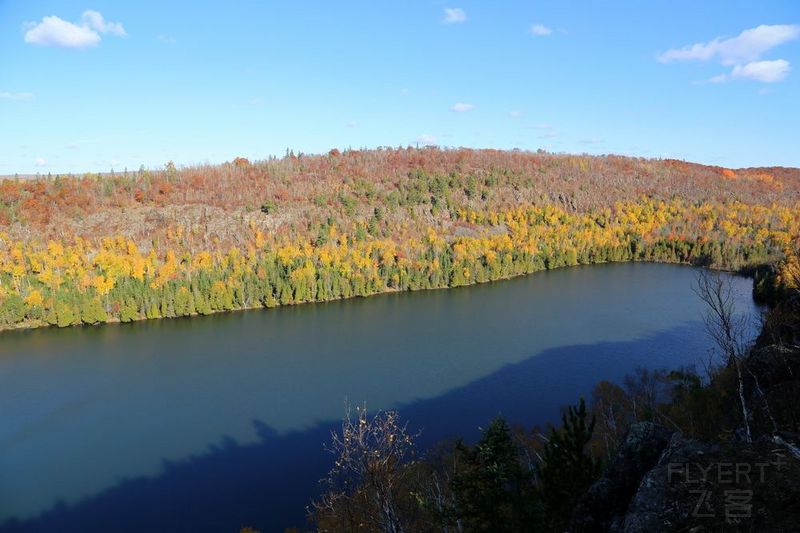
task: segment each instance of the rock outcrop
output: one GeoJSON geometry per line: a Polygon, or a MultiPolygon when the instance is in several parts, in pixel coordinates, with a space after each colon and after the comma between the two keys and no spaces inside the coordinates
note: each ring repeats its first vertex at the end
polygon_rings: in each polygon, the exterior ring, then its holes
{"type": "Polygon", "coordinates": [[[800,460],[785,446],[777,444],[766,437],[753,444],[722,445],[699,442],[675,433],[657,465],[644,476],[636,493],[629,505],[624,519],[609,530],[630,533],[681,531],[758,531],[781,532],[798,531],[800,511],[800,460]]]}
{"type": "MultiPolygon", "coordinates": [[[[619,453],[602,478],[592,485],[576,507],[570,530],[576,532],[648,533],[680,531],[703,532],[721,531],[800,532],[800,458],[792,448],[791,439],[763,437],[753,444],[740,443],[716,444],[694,440],[657,425],[645,423],[634,425],[619,453]]],[[[797,435],[788,435],[795,443],[797,435]]]]}
{"type": "Polygon", "coordinates": [[[579,502],[573,514],[573,531],[608,531],[611,526],[621,520],[643,477],[657,464],[664,449],[668,446],[672,432],[665,427],[647,422],[632,425],[626,439],[615,458],[602,477],[592,485],[579,502]]]}

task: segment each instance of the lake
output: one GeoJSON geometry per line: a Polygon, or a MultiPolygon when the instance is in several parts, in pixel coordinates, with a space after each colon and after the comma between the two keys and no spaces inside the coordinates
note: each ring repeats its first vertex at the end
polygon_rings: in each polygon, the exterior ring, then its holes
{"type": "MultiPolygon", "coordinates": [[[[637,367],[660,368],[699,365],[712,347],[701,320],[703,307],[691,288],[697,272],[689,267],[653,264],[624,263],[560,269],[511,280],[447,290],[380,295],[369,298],[199,317],[87,328],[51,329],[5,332],[0,341],[0,531],[236,531],[247,524],[268,532],[305,524],[304,509],[333,460],[322,448],[341,418],[345,400],[374,409],[397,408],[412,430],[422,429],[421,446],[460,434],[472,440],[497,413],[526,426],[558,421],[561,407],[588,395],[600,379],[620,380],[637,367]]],[[[741,311],[756,316],[749,279],[733,277],[741,311]]]]}

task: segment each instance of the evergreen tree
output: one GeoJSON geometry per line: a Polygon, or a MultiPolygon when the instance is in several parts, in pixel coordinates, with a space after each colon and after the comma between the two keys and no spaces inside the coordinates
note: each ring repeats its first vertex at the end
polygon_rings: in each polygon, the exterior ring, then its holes
{"type": "Polygon", "coordinates": [[[456,445],[454,459],[456,470],[451,485],[456,503],[450,514],[451,523],[455,517],[466,531],[485,532],[515,532],[529,530],[538,520],[538,507],[532,483],[532,472],[520,462],[520,450],[513,440],[508,426],[504,419],[496,418],[486,430],[477,445],[470,447],[461,442],[456,445]]]}
{"type": "Polygon", "coordinates": [[[587,451],[587,447],[591,439],[595,424],[594,415],[588,423],[585,401],[581,398],[578,406],[569,406],[566,413],[562,414],[562,427],[558,429],[552,428],[542,456],[542,461],[537,469],[540,496],[550,528],[557,530],[563,530],[578,499],[599,476],[601,471],[601,462],[587,451]]]}

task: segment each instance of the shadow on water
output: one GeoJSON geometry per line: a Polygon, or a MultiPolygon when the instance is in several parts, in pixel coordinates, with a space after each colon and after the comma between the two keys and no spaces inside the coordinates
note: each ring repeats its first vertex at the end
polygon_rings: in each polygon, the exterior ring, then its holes
{"type": "MultiPolygon", "coordinates": [[[[0,526],[0,533],[45,532],[235,531],[249,525],[266,532],[281,531],[288,526],[305,525],[304,508],[319,489],[318,481],[330,467],[333,458],[322,450],[339,421],[321,423],[307,430],[280,434],[259,420],[254,420],[259,441],[242,445],[226,435],[203,454],[164,464],[160,476],[123,479],[117,485],[73,505],[57,503],[37,517],[23,520],[11,519],[0,526]]],[[[594,385],[601,379],[617,381],[638,366],[651,368],[674,367],[696,363],[693,358],[703,356],[704,345],[685,344],[683,354],[666,353],[681,339],[691,337],[686,333],[696,329],[696,324],[688,324],[634,341],[565,346],[548,350],[432,399],[426,399],[399,406],[400,413],[412,430],[422,429],[419,446],[424,448],[443,438],[461,435],[472,441],[479,433],[479,428],[501,412],[509,421],[527,426],[557,421],[561,406],[577,401],[580,395],[589,396],[594,385]]]]}

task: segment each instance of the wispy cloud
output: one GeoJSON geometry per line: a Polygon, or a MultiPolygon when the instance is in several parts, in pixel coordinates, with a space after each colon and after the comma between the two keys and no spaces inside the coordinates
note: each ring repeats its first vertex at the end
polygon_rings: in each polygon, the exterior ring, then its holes
{"type": "Polygon", "coordinates": [[[17,93],[9,92],[0,92],[0,100],[28,101],[33,100],[35,96],[31,93],[25,92],[15,92],[17,93]]]}
{"type": "Polygon", "coordinates": [[[108,34],[126,38],[127,34],[121,23],[108,21],[99,12],[92,10],[86,10],[82,15],[81,23],[73,23],[56,16],[46,16],[38,23],[26,23],[25,28],[24,41],[27,43],[42,46],[80,49],[97,46],[102,39],[100,34],[108,34]]]}
{"type": "Polygon", "coordinates": [[[89,26],[94,30],[102,34],[110,34],[121,37],[126,37],[127,33],[121,23],[108,21],[104,19],[101,13],[93,10],[86,10],[82,15],[83,24],[89,26]]]}
{"type": "Polygon", "coordinates": [[[355,121],[351,121],[353,120],[346,122],[345,125],[346,128],[356,128],[358,125],[359,124],[355,121]]]}
{"type": "Polygon", "coordinates": [[[37,167],[43,167],[47,165],[47,161],[45,158],[41,157],[36,157],[38,158],[35,158],[34,162],[37,167]]]}
{"type": "Polygon", "coordinates": [[[428,134],[423,134],[418,136],[416,140],[417,143],[428,146],[434,146],[437,144],[437,140],[435,136],[428,134]]]}
{"type": "Polygon", "coordinates": [[[175,38],[171,36],[161,34],[156,37],[156,41],[166,44],[174,44],[177,42],[175,38]]]}
{"type": "Polygon", "coordinates": [[[663,63],[668,63],[680,61],[706,61],[717,58],[723,65],[730,66],[758,60],[765,53],[776,46],[800,37],[800,25],[761,25],[755,28],[745,30],[736,37],[725,39],[719,37],[705,43],[701,42],[675,49],[670,49],[658,56],[658,60],[663,63]]]}
{"type": "Polygon", "coordinates": [[[538,23],[532,25],[530,29],[530,33],[536,36],[549,36],[554,32],[551,28],[543,24],[538,23]]]}
{"type": "Polygon", "coordinates": [[[774,83],[782,81],[787,77],[791,69],[790,63],[782,59],[777,60],[770,60],[750,62],[744,65],[736,65],[729,74],[722,74],[711,78],[708,82],[715,83],[720,83],[735,79],[747,79],[759,81],[765,83],[774,83]]]}
{"type": "Polygon", "coordinates": [[[462,23],[466,22],[467,18],[466,14],[464,10],[460,8],[444,8],[444,16],[442,20],[443,23],[448,24],[462,23]]]}
{"type": "Polygon", "coordinates": [[[784,80],[791,69],[789,62],[783,59],[769,60],[761,60],[762,56],[773,48],[787,42],[800,38],[800,25],[761,25],[755,28],[745,30],[735,37],[727,38],[718,37],[708,42],[701,42],[679,48],[669,50],[657,56],[658,61],[665,63],[688,61],[708,61],[715,60],[725,66],[733,67],[729,73],[716,75],[707,81],[711,83],[721,83],[738,79],[748,79],[770,84],[784,80]]]}
{"type": "Polygon", "coordinates": [[[595,137],[591,137],[593,138],[587,138],[579,140],[578,143],[584,145],[598,145],[603,143],[602,139],[595,137]]]}
{"type": "Polygon", "coordinates": [[[451,111],[459,113],[467,112],[475,109],[475,105],[468,103],[462,103],[460,102],[455,104],[451,107],[451,111]]]}
{"type": "Polygon", "coordinates": [[[510,118],[519,118],[522,116],[522,112],[517,110],[513,110],[508,113],[508,114],[510,118]]]}

